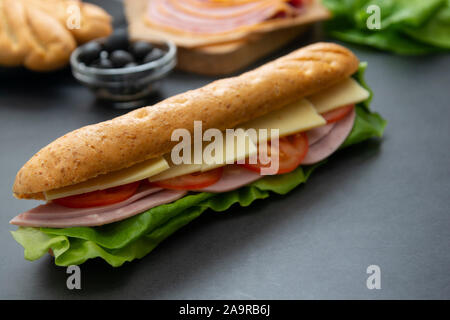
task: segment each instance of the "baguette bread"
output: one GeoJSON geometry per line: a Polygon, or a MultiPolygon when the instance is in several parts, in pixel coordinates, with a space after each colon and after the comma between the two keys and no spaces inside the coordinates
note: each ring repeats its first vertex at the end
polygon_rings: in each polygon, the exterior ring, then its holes
{"type": "Polygon", "coordinates": [[[76,47],[78,43],[82,43],[100,37],[109,35],[112,31],[110,16],[101,8],[74,0],[0,0],[0,65],[11,67],[22,65],[31,70],[38,71],[48,71],[60,68],[67,64],[71,53],[76,47]],[[80,15],[80,28],[70,29],[67,25],[74,8],[78,8],[80,15]]]}
{"type": "Polygon", "coordinates": [[[43,148],[30,159],[17,174],[12,193],[18,198],[35,199],[43,199],[43,192],[85,181],[99,175],[122,169],[143,161],[169,153],[176,142],[171,142],[172,131],[179,128],[185,128],[193,132],[194,120],[202,121],[204,130],[210,128],[227,129],[278,109],[303,97],[326,89],[356,72],[359,61],[353,53],[342,46],[326,43],[318,43],[298,50],[254,70],[235,77],[215,81],[204,87],[171,97],[155,105],[138,109],[114,119],[78,129],[65,135],[43,148]]]}

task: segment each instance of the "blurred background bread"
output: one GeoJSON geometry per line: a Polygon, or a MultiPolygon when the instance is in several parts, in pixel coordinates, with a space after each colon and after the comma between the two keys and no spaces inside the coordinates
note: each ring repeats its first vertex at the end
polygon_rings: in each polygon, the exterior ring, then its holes
{"type": "Polygon", "coordinates": [[[63,67],[68,63],[71,53],[77,45],[99,37],[107,36],[112,32],[111,17],[100,7],[75,0],[0,0],[0,65],[8,67],[22,66],[35,71],[50,71],[63,67]]]}

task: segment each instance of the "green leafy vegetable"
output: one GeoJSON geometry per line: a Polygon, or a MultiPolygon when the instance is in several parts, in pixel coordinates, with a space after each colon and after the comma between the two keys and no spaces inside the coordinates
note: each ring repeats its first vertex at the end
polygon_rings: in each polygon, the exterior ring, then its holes
{"type": "Polygon", "coordinates": [[[404,55],[419,55],[437,52],[450,49],[450,0],[321,0],[324,4],[333,14],[333,19],[325,25],[331,36],[344,41],[368,46],[404,55]],[[379,30],[368,30],[367,23],[368,19],[374,12],[367,12],[367,8],[372,5],[380,7],[381,23],[379,30]]]}
{"type": "MultiPolygon", "coordinates": [[[[117,267],[128,261],[143,257],[155,248],[159,243],[179,229],[201,215],[205,210],[210,209],[217,212],[225,211],[233,205],[249,206],[254,200],[268,198],[271,192],[285,194],[306,181],[314,170],[325,162],[313,166],[301,167],[288,174],[266,177],[248,186],[229,192],[220,194],[204,193],[192,194],[169,204],[159,206],[125,220],[99,227],[79,227],[58,229],[21,227],[12,232],[13,238],[25,248],[25,259],[32,260],[39,259],[51,249],[55,257],[55,263],[60,266],[77,265],[93,258],[101,258],[111,265],[117,267]]],[[[378,114],[370,112],[369,107],[370,98],[357,106],[357,117],[351,133],[343,146],[348,146],[365,140],[371,137],[381,137],[386,123],[378,114]]],[[[366,64],[362,63],[358,72],[354,77],[369,90],[363,78],[366,64]]]]}

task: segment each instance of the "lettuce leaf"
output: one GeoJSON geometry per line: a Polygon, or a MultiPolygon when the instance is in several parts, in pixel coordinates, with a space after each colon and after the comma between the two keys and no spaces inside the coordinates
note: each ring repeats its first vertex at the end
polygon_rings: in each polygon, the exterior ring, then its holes
{"type": "Polygon", "coordinates": [[[445,49],[450,49],[450,0],[447,0],[447,5],[439,10],[432,18],[420,27],[405,27],[403,31],[411,37],[419,41],[433,45],[433,46],[445,49]]]}
{"type": "MultiPolygon", "coordinates": [[[[305,183],[315,169],[325,162],[311,166],[300,167],[291,173],[275,176],[268,176],[248,186],[229,192],[220,194],[204,193],[191,194],[170,204],[162,205],[125,220],[99,227],[80,227],[56,229],[44,228],[19,227],[16,231],[11,232],[15,240],[23,246],[25,250],[24,254],[26,259],[31,260],[39,259],[51,249],[55,257],[55,264],[60,266],[79,265],[89,259],[100,258],[112,266],[117,267],[128,261],[141,258],[153,250],[159,243],[179,229],[198,217],[208,209],[218,212],[222,212],[234,205],[249,206],[253,201],[269,197],[271,192],[279,194],[285,194],[301,184],[305,183]]],[[[370,98],[356,107],[357,117],[351,133],[342,147],[347,147],[373,137],[381,137],[387,122],[376,113],[369,112],[369,104],[372,96],[372,92],[370,98]]],[[[367,64],[361,63],[358,73],[354,77],[369,90],[363,78],[367,64]]]]}
{"type": "Polygon", "coordinates": [[[367,46],[404,55],[420,55],[444,51],[450,49],[450,0],[328,0],[322,0],[323,4],[333,13],[333,19],[326,24],[326,29],[331,36],[344,41],[367,46]],[[381,30],[368,30],[366,22],[370,15],[366,11],[369,5],[376,5],[380,7],[381,19],[381,30]]]}

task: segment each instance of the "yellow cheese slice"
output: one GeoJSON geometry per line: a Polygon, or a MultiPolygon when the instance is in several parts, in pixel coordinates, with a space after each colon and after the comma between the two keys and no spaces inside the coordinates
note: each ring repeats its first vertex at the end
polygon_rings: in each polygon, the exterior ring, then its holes
{"type": "MultiPolygon", "coordinates": [[[[202,168],[202,164],[184,164],[176,165],[172,164],[169,160],[170,164],[170,168],[167,170],[157,175],[153,176],[148,179],[152,182],[157,181],[164,180],[180,176],[197,172],[200,172],[202,168]]],[[[167,157],[170,158],[170,156],[167,157]]]]}
{"type": "Polygon", "coordinates": [[[232,164],[238,161],[257,154],[258,150],[255,144],[250,137],[246,134],[244,130],[237,129],[234,136],[225,136],[226,144],[223,144],[222,159],[216,162],[212,161],[212,163],[203,163],[201,171],[203,172],[207,171],[223,166],[227,164],[232,164]],[[234,143],[230,143],[233,141],[230,139],[234,139],[234,143]]]}
{"type": "Polygon", "coordinates": [[[163,157],[155,159],[151,159],[135,165],[118,171],[105,174],[81,183],[61,188],[48,191],[44,193],[47,200],[51,200],[64,197],[81,194],[98,190],[101,190],[127,184],[137,181],[145,179],[160,173],[168,169],[169,165],[163,157]]]}
{"type": "Polygon", "coordinates": [[[307,98],[314,106],[319,113],[324,113],[346,105],[359,103],[369,98],[370,93],[360,85],[357,81],[352,78],[348,78],[342,82],[330,88],[308,97],[307,98]]]}
{"type": "MultiPolygon", "coordinates": [[[[211,163],[206,163],[204,158],[201,164],[185,164],[185,163],[178,165],[173,164],[170,158],[170,154],[166,155],[166,158],[170,165],[170,169],[149,178],[149,181],[159,181],[197,172],[204,172],[233,163],[237,161],[248,157],[257,153],[257,147],[246,134],[244,130],[237,130],[235,135],[231,136],[232,135],[227,136],[224,132],[223,137],[225,141],[222,146],[223,148],[221,160],[215,162],[213,161],[207,161],[211,163]],[[239,148],[239,139],[242,139],[243,148],[239,148]],[[234,138],[234,144],[231,144],[231,140],[229,140],[234,138]],[[234,145],[234,153],[232,148],[234,145]]],[[[212,142],[205,142],[203,146],[202,155],[204,155],[205,148],[212,142]]],[[[191,156],[192,161],[193,163],[193,154],[191,156]]],[[[192,153],[194,152],[192,147],[192,153]]]]}
{"type": "MultiPolygon", "coordinates": [[[[247,129],[252,128],[257,130],[262,129],[267,129],[268,131],[269,139],[271,129],[279,129],[279,136],[281,137],[309,130],[326,124],[325,119],[317,112],[312,104],[304,98],[283,108],[246,123],[241,126],[247,129]]],[[[263,140],[261,136],[258,140],[263,140]]]]}

